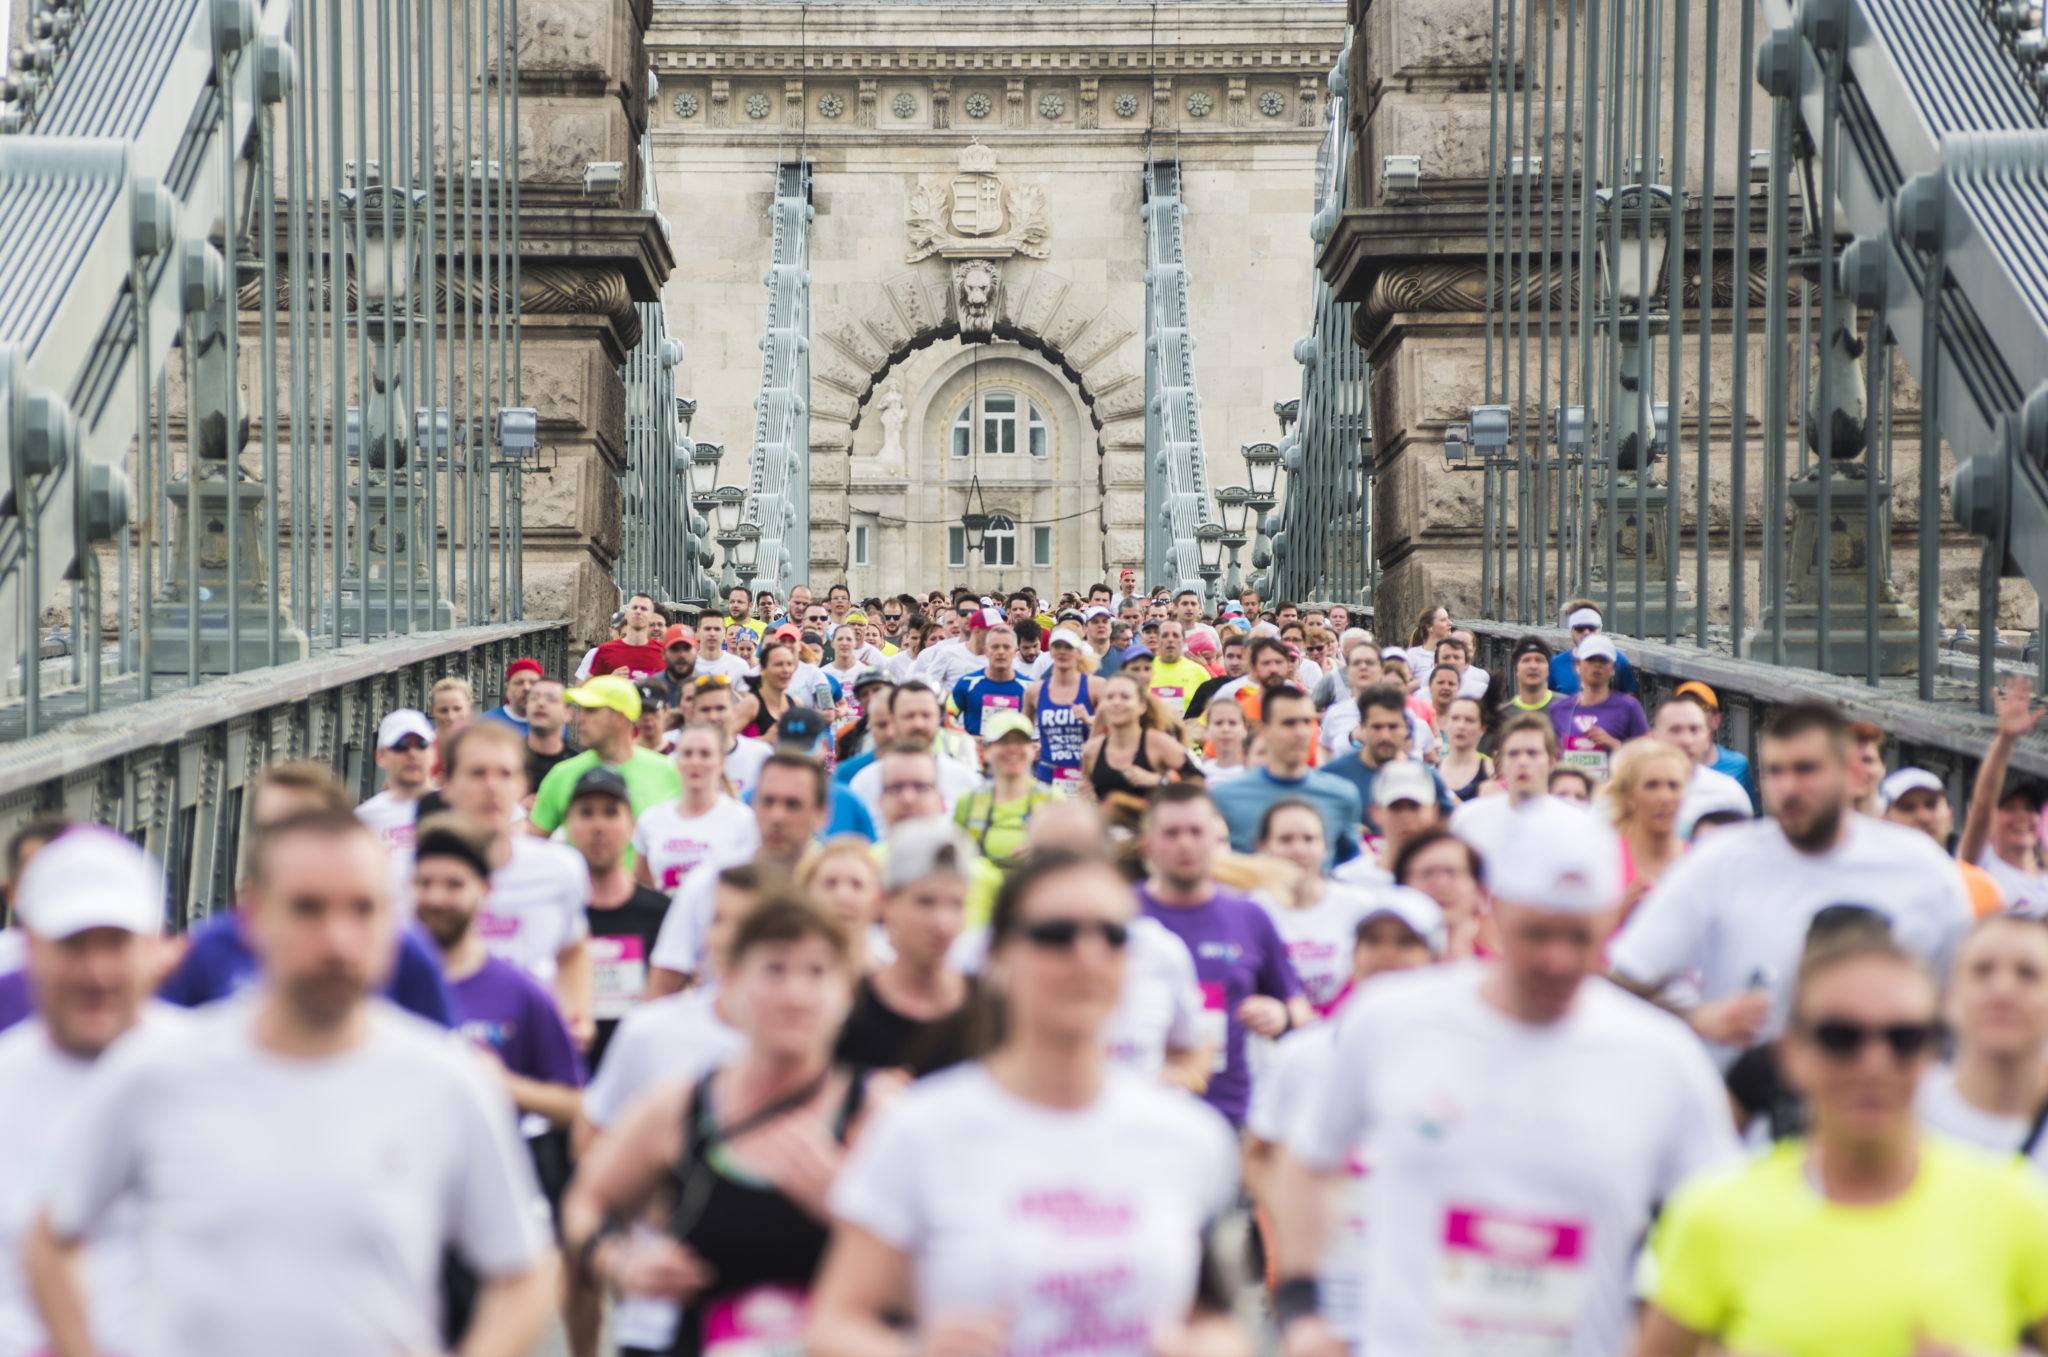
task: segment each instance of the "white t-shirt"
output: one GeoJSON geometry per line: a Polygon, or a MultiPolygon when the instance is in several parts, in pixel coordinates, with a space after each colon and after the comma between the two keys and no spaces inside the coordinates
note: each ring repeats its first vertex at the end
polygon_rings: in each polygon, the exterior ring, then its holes
{"type": "MultiPolygon", "coordinates": [[[[816,700],[816,690],[820,687],[830,688],[826,670],[818,666],[800,662],[786,691],[793,702],[806,707],[820,707],[816,700]]],[[[833,706],[828,693],[828,701],[822,705],[822,709],[829,712],[833,706]]]]}
{"type": "Polygon", "coordinates": [[[1326,882],[1321,900],[1306,909],[1289,908],[1270,901],[1261,893],[1254,896],[1266,909],[1282,939],[1306,997],[1317,1012],[1327,1014],[1351,978],[1358,922],[1372,910],[1370,894],[1343,883],[1326,882]]]}
{"type": "Polygon", "coordinates": [[[588,865],[578,851],[561,844],[519,832],[510,836],[511,858],[492,875],[490,891],[475,924],[490,953],[524,969],[544,983],[553,984],[559,952],[589,935],[585,908],[591,893],[588,865]]]}
{"type": "Polygon", "coordinates": [[[1738,802],[1746,806],[1751,804],[1747,792],[1738,780],[1705,765],[1695,763],[1676,823],[1682,826],[1694,824],[1709,806],[1730,806],[1738,802]]]}
{"type": "Polygon", "coordinates": [[[1198,1100],[1114,1068],[1091,1105],[1073,1112],[1051,1109],[1013,1097],[976,1062],[920,1080],[881,1113],[856,1147],[831,1191],[834,1214],[911,1257],[916,1311],[920,1316],[997,1312],[1008,1315],[1007,1353],[1077,1357],[1148,1357],[1155,1327],[1185,1321],[1196,1292],[1203,1229],[1236,1197],[1237,1144],[1223,1118],[1198,1100]]]}
{"type": "Polygon", "coordinates": [[[1169,1050],[1191,1050],[1199,1044],[1203,999],[1192,955],[1184,941],[1157,920],[1139,914],[1130,921],[1122,991],[1104,1030],[1105,1048],[1111,1060],[1133,1072],[1155,1079],[1161,1076],[1169,1050]]]}
{"type": "MultiPolygon", "coordinates": [[[[1270,1144],[1285,1144],[1291,1128],[1301,1120],[1321,1084],[1326,1081],[1334,1058],[1336,1023],[1326,1022],[1282,1036],[1254,1084],[1245,1126],[1251,1135],[1270,1144]]],[[[1355,1148],[1346,1163],[1350,1176],[1343,1190],[1343,1203],[1332,1219],[1325,1251],[1318,1267],[1318,1293],[1321,1313],[1355,1352],[1360,1341],[1363,1311],[1366,1223],[1366,1160],[1363,1146],[1355,1148]]]]}
{"type": "MultiPolygon", "coordinates": [[[[0,1166],[0,1290],[0,1357],[24,1357],[48,1351],[48,1336],[30,1299],[20,1259],[22,1242],[36,1215],[56,1161],[68,1139],[69,1120],[79,1106],[97,1062],[72,1056],[55,1045],[40,1019],[33,1016],[0,1035],[0,1166]]],[[[91,1331],[101,1351],[119,1354],[138,1352],[143,1303],[140,1292],[139,1221],[132,1202],[112,1208],[90,1233],[84,1253],[82,1284],[91,1331]]],[[[143,1009],[138,1026],[116,1043],[157,1041],[185,1029],[190,1020],[186,1011],[154,1002],[143,1009]]]]}
{"type": "Polygon", "coordinates": [[[1582,984],[1565,1018],[1542,1026],[1517,1022],[1486,1003],[1478,992],[1488,967],[1470,962],[1378,977],[1348,1005],[1337,1023],[1331,1067],[1287,1137],[1295,1155],[1317,1172],[1341,1170],[1361,1144],[1369,1145],[1373,1169],[1367,1191],[1366,1293],[1362,1351],[1375,1354],[1518,1352],[1603,1357],[1625,1350],[1632,1328],[1631,1265],[1653,1207],[1697,1171],[1735,1160],[1739,1153],[1721,1081],[1690,1030],[1677,1019],[1598,980],[1582,984]],[[1499,1341],[1476,1345],[1471,1334],[1483,1326],[1499,1341]]]}
{"type": "Polygon", "coordinates": [[[752,672],[746,661],[728,652],[721,652],[715,656],[700,656],[696,663],[695,672],[697,677],[708,677],[722,674],[732,680],[735,688],[744,692],[746,681],[752,672]]]}
{"type": "Polygon", "coordinates": [[[1989,874],[2000,888],[2007,911],[2031,918],[2048,917],[2048,877],[2028,872],[2004,861],[1988,843],[1978,857],[1976,865],[1989,874]]]}
{"type": "Polygon", "coordinates": [[[1049,647],[1041,650],[1036,659],[1028,662],[1019,659],[1016,663],[1015,667],[1019,676],[1031,681],[1042,681],[1051,671],[1053,660],[1049,647]]]}
{"type": "Polygon", "coordinates": [[[392,853],[409,852],[415,841],[418,799],[399,799],[387,789],[365,800],[356,807],[355,814],[360,821],[373,830],[392,853]]]}
{"type": "Polygon", "coordinates": [[[705,941],[714,917],[716,878],[725,867],[749,860],[752,853],[729,859],[714,855],[688,872],[673,893],[649,957],[650,966],[687,975],[699,973],[705,941]]]}
{"type": "Polygon", "coordinates": [[[575,681],[578,685],[587,681],[591,676],[598,651],[596,646],[587,651],[579,663],[573,675],[575,681]]]}
{"type": "Polygon", "coordinates": [[[773,746],[766,741],[749,737],[738,737],[725,758],[725,771],[736,792],[743,796],[757,787],[762,768],[775,751],[773,746]]]}
{"type": "Polygon", "coordinates": [[[921,652],[912,668],[912,677],[924,681],[933,687],[943,701],[950,697],[954,684],[962,677],[983,665],[984,659],[972,651],[965,640],[952,640],[928,646],[921,652]]]}
{"type": "Polygon", "coordinates": [[[437,1351],[443,1246],[452,1245],[485,1280],[519,1274],[548,1256],[548,1220],[510,1099],[482,1061],[456,1037],[373,999],[368,1037],[355,1049],[324,1060],[289,1060],[258,1048],[252,1033],[256,1004],[230,1000],[197,1016],[186,1034],[110,1052],[87,1089],[50,1179],[46,1208],[60,1237],[87,1236],[123,1202],[137,1205],[149,1269],[150,1357],[323,1357],[437,1351]]]}
{"type": "Polygon", "coordinates": [[[1461,804],[1454,810],[1448,824],[1450,832],[1468,844],[1480,854],[1482,862],[1491,859],[1497,846],[1512,825],[1512,818],[1523,810],[1548,805],[1554,799],[1546,794],[1532,798],[1518,806],[1507,793],[1482,796],[1461,804]]]}
{"type": "MultiPolygon", "coordinates": [[[[1610,944],[1609,958],[1615,971],[1642,985],[1661,985],[1696,972],[1702,1003],[1754,988],[1767,989],[1773,997],[1772,1015],[1760,1039],[1770,1039],[1782,1029],[1809,923],[1823,907],[1840,904],[1867,906],[1888,917],[1897,941],[1929,962],[1935,975],[1948,975],[1954,950],[1975,919],[1963,882],[1953,862],[1922,832],[1847,812],[1843,839],[1827,853],[1807,854],[1794,849],[1774,819],[1723,829],[1679,858],[1645,897],[1610,944]]],[[[1739,1053],[1731,1048],[1715,1047],[1724,1068],[1739,1053]]]]}
{"type": "MultiPolygon", "coordinates": [[[[1327,751],[1336,754],[1355,753],[1356,747],[1350,740],[1351,734],[1363,723],[1356,697],[1346,697],[1331,703],[1324,712],[1319,728],[1319,746],[1327,751]]],[[[1435,743],[1435,737],[1426,723],[1404,708],[1410,731],[1411,757],[1422,758],[1435,743]]]]}
{"type": "MultiPolygon", "coordinates": [[[[1967,1102],[1957,1090],[1954,1069],[1945,1063],[1929,1068],[1921,1078],[1915,1095],[1919,1120],[1926,1129],[1999,1155],[2010,1155],[2023,1143],[2032,1124],[2031,1115],[2003,1116],[1984,1111],[1967,1102]]],[[[2048,1173],[2048,1152],[2037,1142],[2030,1157],[2036,1167],[2048,1173]]]]}
{"type": "MultiPolygon", "coordinates": [[[[980,789],[983,781],[979,772],[943,754],[936,756],[938,788],[944,803],[945,813],[950,818],[962,796],[980,789]]],[[[868,811],[877,827],[886,822],[881,806],[882,768],[878,758],[856,773],[846,786],[868,811]]]]}
{"type": "Polygon", "coordinates": [[[751,856],[759,844],[758,825],[752,809],[732,797],[722,796],[704,814],[690,818],[682,814],[679,802],[671,801],[652,806],[638,817],[632,838],[632,849],[639,859],[648,863],[657,889],[672,893],[690,870],[710,857],[740,851],[743,859],[751,856]]]}
{"type": "Polygon", "coordinates": [[[918,655],[907,649],[900,647],[895,655],[887,657],[881,666],[892,682],[900,684],[912,677],[918,655]]]}

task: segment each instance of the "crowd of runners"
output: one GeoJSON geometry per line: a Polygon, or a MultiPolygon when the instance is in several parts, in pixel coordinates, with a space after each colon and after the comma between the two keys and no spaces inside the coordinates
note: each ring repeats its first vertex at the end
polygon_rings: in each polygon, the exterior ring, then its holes
{"type": "Polygon", "coordinates": [[[1442,607],[1397,634],[1346,607],[1150,589],[1130,573],[1079,592],[853,597],[846,587],[729,593],[722,607],[674,616],[637,594],[575,665],[509,664],[488,709],[455,677],[376,727],[377,792],[359,802],[323,763],[274,764],[245,791],[235,907],[169,936],[161,867],[112,829],[39,819],[5,845],[9,926],[0,942],[0,1357],[511,1357],[538,1349],[718,1357],[1615,1357],[1990,1357],[2048,1341],[2048,886],[2041,787],[2008,768],[2042,714],[2025,679],[2007,682],[1972,786],[1901,765],[1884,732],[1820,703],[1776,706],[1741,753],[1711,686],[1682,681],[1655,700],[1584,599],[1562,609],[1563,647],[1525,635],[1494,670],[1442,607]]]}

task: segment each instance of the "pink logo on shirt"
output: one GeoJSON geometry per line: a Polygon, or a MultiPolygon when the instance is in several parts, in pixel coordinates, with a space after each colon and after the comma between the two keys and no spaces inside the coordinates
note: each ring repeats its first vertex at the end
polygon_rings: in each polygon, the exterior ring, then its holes
{"type": "Polygon", "coordinates": [[[1043,1191],[1026,1194],[1017,1204],[1016,1213],[1023,1218],[1049,1227],[1059,1234],[1100,1236],[1125,1233],[1132,1223],[1133,1210],[1129,1202],[1098,1199],[1081,1189],[1043,1191]]]}
{"type": "Polygon", "coordinates": [[[474,925],[480,937],[490,940],[504,940],[516,937],[520,930],[520,922],[517,917],[496,915],[487,912],[477,915],[474,925]]]}

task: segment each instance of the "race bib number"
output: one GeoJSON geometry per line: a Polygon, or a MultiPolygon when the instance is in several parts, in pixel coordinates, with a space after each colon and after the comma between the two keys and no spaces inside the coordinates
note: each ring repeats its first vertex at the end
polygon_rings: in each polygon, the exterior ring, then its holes
{"type": "Polygon", "coordinates": [[[1151,688],[1150,692],[1164,702],[1177,703],[1181,702],[1185,691],[1181,687],[1165,686],[1151,688]]]}
{"type": "Polygon", "coordinates": [[[994,710],[1021,710],[1021,697],[1011,694],[983,693],[982,698],[982,707],[984,712],[994,710]]]}
{"type": "Polygon", "coordinates": [[[1607,778],[1610,760],[1607,752],[1598,747],[1590,737],[1585,735],[1571,735],[1563,741],[1560,761],[1563,766],[1580,768],[1600,782],[1607,778]]]}
{"type": "Polygon", "coordinates": [[[588,941],[588,950],[592,960],[593,990],[593,1017],[602,1020],[622,1019],[645,991],[648,973],[644,940],[636,935],[592,936],[588,941]]]}
{"type": "Polygon", "coordinates": [[[1588,1295],[1587,1229],[1584,1223],[1508,1216],[1478,1208],[1450,1207],[1446,1211],[1433,1298],[1435,1340],[1430,1350],[1439,1357],[1566,1357],[1588,1295]]]}
{"type": "Polygon", "coordinates": [[[703,1357],[802,1357],[804,1332],[808,1310],[808,1293],[795,1288],[765,1285],[711,1304],[703,1315],[703,1357]]]}
{"type": "Polygon", "coordinates": [[[1203,1001],[1203,1009],[1197,1020],[1196,1027],[1199,1040],[1211,1049],[1211,1073],[1219,1073],[1227,1069],[1228,1003],[1226,986],[1221,982],[1204,981],[1199,983],[1203,1001]]]}

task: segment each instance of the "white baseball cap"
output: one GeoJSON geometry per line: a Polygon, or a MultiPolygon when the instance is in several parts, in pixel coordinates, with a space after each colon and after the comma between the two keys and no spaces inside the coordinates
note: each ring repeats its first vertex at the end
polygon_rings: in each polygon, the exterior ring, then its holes
{"type": "Polygon", "coordinates": [[[1620,842],[1616,833],[1603,819],[1587,809],[1549,797],[1503,817],[1506,826],[1495,841],[1485,863],[1486,886],[1495,897],[1535,909],[1574,914],[1599,913],[1613,907],[1621,895],[1620,842]]]}
{"type": "Polygon", "coordinates": [[[432,745],[435,741],[435,729],[430,719],[417,709],[399,708],[388,713],[379,724],[376,747],[380,750],[390,749],[402,738],[408,735],[417,735],[432,745]]]}
{"type": "Polygon", "coordinates": [[[1104,618],[1111,618],[1115,617],[1110,609],[1099,605],[1088,607],[1083,614],[1083,622],[1090,622],[1099,617],[1104,618]]]}
{"type": "Polygon", "coordinates": [[[1906,767],[1897,770],[1884,778],[1880,785],[1880,798],[1887,809],[1908,793],[1915,790],[1927,790],[1946,796],[1946,787],[1939,777],[1926,769],[1915,767],[1906,767]]]}
{"type": "Polygon", "coordinates": [[[1421,806],[1435,805],[1436,801],[1436,783],[1425,766],[1408,758],[1391,762],[1376,773],[1371,791],[1374,807],[1387,808],[1401,801],[1411,801],[1421,806]]]}
{"type": "Polygon", "coordinates": [[[1069,627],[1062,626],[1054,629],[1048,641],[1048,646],[1057,645],[1064,643],[1079,650],[1085,643],[1084,638],[1077,632],[1069,627]]]}
{"type": "Polygon", "coordinates": [[[928,816],[905,821],[890,832],[885,841],[884,889],[893,893],[929,876],[948,875],[968,878],[972,864],[978,856],[972,839],[957,829],[950,819],[942,816],[928,816]]]}
{"type": "Polygon", "coordinates": [[[1618,658],[1618,651],[1612,640],[1600,633],[1593,633],[1580,640],[1574,651],[1574,659],[1581,660],[1603,658],[1614,663],[1618,658]]]}
{"type": "Polygon", "coordinates": [[[1707,778],[1695,778],[1685,795],[1675,826],[1678,837],[1690,841],[1700,821],[1710,816],[1738,816],[1746,820],[1754,817],[1754,809],[1748,794],[1735,779],[1723,776],[1707,778]]]}
{"type": "Polygon", "coordinates": [[[1374,892],[1371,905],[1360,917],[1359,929],[1376,916],[1389,915],[1401,921],[1420,937],[1434,956],[1441,956],[1447,948],[1447,925],[1440,906],[1433,898],[1413,887],[1396,885],[1374,892]]]}
{"type": "Polygon", "coordinates": [[[101,826],[83,825],[70,828],[32,855],[15,884],[15,907],[23,926],[36,937],[56,941],[96,928],[112,928],[154,937],[162,930],[166,897],[163,873],[154,858],[127,838],[101,826]]]}

